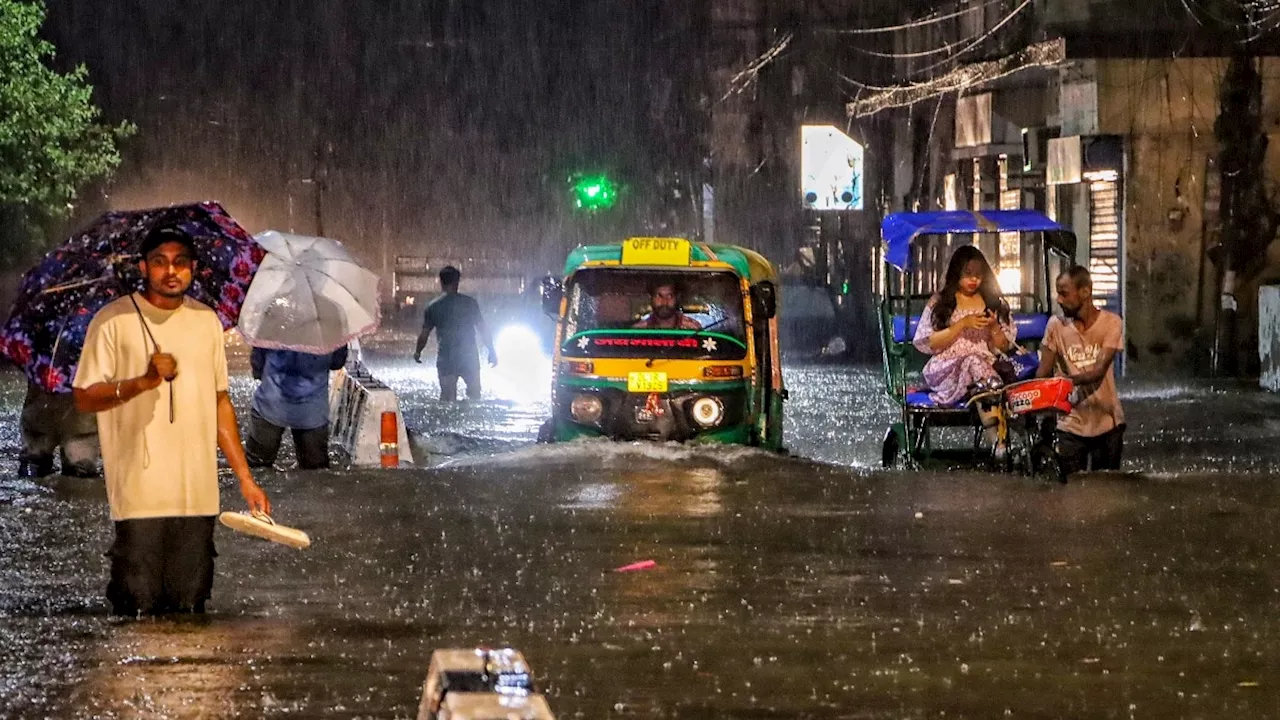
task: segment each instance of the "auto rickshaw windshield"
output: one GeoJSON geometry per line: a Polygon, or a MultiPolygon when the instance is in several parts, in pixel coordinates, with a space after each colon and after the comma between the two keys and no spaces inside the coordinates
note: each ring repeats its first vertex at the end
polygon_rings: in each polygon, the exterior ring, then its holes
{"type": "Polygon", "coordinates": [[[745,342],[745,325],[743,313],[743,297],[738,276],[726,271],[700,272],[693,271],[623,270],[612,268],[588,268],[573,274],[567,296],[566,337],[592,330],[617,329],[657,329],[710,330],[745,342]]]}

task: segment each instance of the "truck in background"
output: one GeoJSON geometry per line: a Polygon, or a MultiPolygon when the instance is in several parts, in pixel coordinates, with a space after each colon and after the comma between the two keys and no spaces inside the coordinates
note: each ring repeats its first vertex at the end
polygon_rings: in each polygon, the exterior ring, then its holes
{"type": "Polygon", "coordinates": [[[461,292],[476,298],[489,327],[496,335],[502,328],[513,324],[527,327],[537,335],[541,344],[549,348],[554,334],[554,322],[541,314],[538,292],[540,276],[526,276],[507,263],[470,258],[455,258],[424,256],[396,256],[393,267],[391,308],[384,308],[383,327],[415,335],[420,329],[425,307],[440,294],[438,274],[441,269],[451,265],[462,272],[461,292]]]}
{"type": "Polygon", "coordinates": [[[521,298],[525,293],[529,282],[519,274],[489,268],[487,263],[466,260],[420,256],[396,256],[393,268],[392,287],[393,317],[398,321],[410,317],[420,319],[422,309],[440,293],[438,276],[441,269],[447,266],[457,267],[462,273],[462,292],[477,298],[484,307],[511,305],[512,299],[521,298]]]}

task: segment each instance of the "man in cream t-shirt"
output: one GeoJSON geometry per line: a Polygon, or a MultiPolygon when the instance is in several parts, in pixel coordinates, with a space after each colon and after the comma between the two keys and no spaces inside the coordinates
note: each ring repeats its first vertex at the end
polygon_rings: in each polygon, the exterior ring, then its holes
{"type": "Polygon", "coordinates": [[[240,482],[240,490],[251,509],[269,512],[269,500],[251,476],[238,433],[234,410],[227,394],[227,369],[221,325],[213,309],[187,296],[195,264],[192,240],[176,229],[155,230],[142,242],[140,267],[145,279],[145,291],[112,301],[95,315],[90,324],[73,386],[78,410],[97,413],[97,417],[110,511],[116,538],[110,551],[111,578],[106,592],[114,613],[124,615],[203,611],[213,585],[214,523],[219,511],[217,451],[220,447],[240,482]]]}
{"type": "Polygon", "coordinates": [[[1046,327],[1037,377],[1049,377],[1056,372],[1074,382],[1073,411],[1058,422],[1057,449],[1064,474],[1086,470],[1114,470],[1120,467],[1125,426],[1124,414],[1118,396],[1114,374],[1114,359],[1124,348],[1122,319],[1117,314],[1097,308],[1093,303],[1091,275],[1087,269],[1077,266],[1061,274],[1056,281],[1058,301],[1066,320],[1053,316],[1046,327]]]}

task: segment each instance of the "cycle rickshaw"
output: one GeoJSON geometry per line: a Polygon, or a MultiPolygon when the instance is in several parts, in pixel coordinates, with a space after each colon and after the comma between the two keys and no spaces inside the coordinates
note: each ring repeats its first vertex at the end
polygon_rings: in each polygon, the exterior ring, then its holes
{"type": "Polygon", "coordinates": [[[885,434],[882,446],[882,465],[919,467],[932,461],[979,465],[1062,477],[1052,445],[1052,419],[1070,411],[1071,381],[1064,378],[1034,380],[1037,352],[1050,317],[1056,275],[1071,264],[1077,240],[1072,232],[1036,210],[952,211],[891,214],[883,220],[876,296],[886,389],[898,416],[885,434]],[[996,270],[1017,331],[1017,345],[1027,353],[1014,361],[1018,381],[998,388],[985,388],[952,405],[940,406],[931,399],[920,373],[929,357],[915,348],[912,341],[924,307],[943,283],[947,262],[957,246],[977,244],[996,270]],[[944,446],[941,440],[945,428],[972,428],[972,442],[944,446]]]}

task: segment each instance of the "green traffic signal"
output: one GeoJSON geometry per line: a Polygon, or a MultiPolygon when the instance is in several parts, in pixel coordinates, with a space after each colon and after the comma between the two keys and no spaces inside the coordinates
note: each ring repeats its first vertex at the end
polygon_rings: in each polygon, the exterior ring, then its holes
{"type": "Polygon", "coordinates": [[[576,176],[571,179],[570,191],[573,195],[575,207],[582,210],[593,211],[608,209],[614,206],[618,198],[618,187],[605,175],[590,175],[588,176],[576,176]]]}

